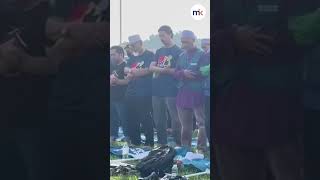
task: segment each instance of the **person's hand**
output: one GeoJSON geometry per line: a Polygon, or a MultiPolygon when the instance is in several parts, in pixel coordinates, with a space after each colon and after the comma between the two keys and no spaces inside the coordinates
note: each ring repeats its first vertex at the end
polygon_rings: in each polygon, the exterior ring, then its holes
{"type": "Polygon", "coordinates": [[[154,72],[155,70],[154,66],[150,66],[149,69],[151,72],[154,72]]]}
{"type": "Polygon", "coordinates": [[[130,81],[134,79],[134,75],[132,73],[128,73],[127,75],[127,79],[130,81]]]}
{"type": "Polygon", "coordinates": [[[131,75],[135,76],[138,70],[136,68],[132,68],[130,72],[130,74],[133,74],[131,75]]]}
{"type": "Polygon", "coordinates": [[[124,73],[127,74],[131,73],[131,69],[127,67],[124,68],[124,73]]]}
{"type": "Polygon", "coordinates": [[[113,73],[111,76],[110,74],[110,79],[112,87],[113,86],[115,86],[118,80],[118,79],[113,73]]]}
{"type": "Polygon", "coordinates": [[[195,73],[189,70],[184,70],[183,72],[185,77],[188,79],[195,79],[195,75],[197,75],[195,73]]]}
{"type": "Polygon", "coordinates": [[[170,74],[172,74],[176,71],[174,69],[169,67],[165,67],[164,69],[165,73],[170,74]]]}
{"type": "Polygon", "coordinates": [[[15,74],[19,67],[20,63],[21,56],[20,55],[22,50],[15,46],[15,40],[13,39],[10,40],[0,45],[0,74],[4,75],[5,73],[6,75],[14,73],[15,74]]]}
{"type": "Polygon", "coordinates": [[[237,48],[245,52],[251,52],[263,55],[271,54],[272,50],[270,46],[274,41],[273,37],[260,33],[259,32],[259,28],[255,28],[248,26],[242,26],[234,25],[235,33],[235,39],[237,48]]]}

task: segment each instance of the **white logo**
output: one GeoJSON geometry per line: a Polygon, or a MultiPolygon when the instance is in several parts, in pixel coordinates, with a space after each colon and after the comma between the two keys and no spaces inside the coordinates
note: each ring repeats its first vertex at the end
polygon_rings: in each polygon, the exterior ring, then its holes
{"type": "Polygon", "coordinates": [[[202,20],[204,17],[205,19],[206,11],[205,7],[200,4],[198,4],[194,5],[191,9],[191,15],[194,20],[202,20]]]}

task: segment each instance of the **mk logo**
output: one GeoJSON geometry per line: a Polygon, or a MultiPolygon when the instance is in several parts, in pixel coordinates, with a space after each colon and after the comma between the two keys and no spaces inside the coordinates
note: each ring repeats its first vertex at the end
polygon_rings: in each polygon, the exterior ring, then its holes
{"type": "Polygon", "coordinates": [[[203,16],[203,10],[199,9],[197,10],[195,10],[192,12],[193,14],[194,17],[195,15],[198,16],[203,16]]]}
{"type": "Polygon", "coordinates": [[[190,13],[191,17],[195,20],[203,20],[201,19],[205,18],[206,14],[206,8],[200,4],[197,4],[195,5],[191,8],[190,13]]]}

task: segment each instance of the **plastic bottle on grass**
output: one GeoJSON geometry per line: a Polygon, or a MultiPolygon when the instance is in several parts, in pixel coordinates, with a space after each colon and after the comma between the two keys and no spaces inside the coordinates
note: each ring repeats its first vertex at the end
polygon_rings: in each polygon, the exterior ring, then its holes
{"type": "Polygon", "coordinates": [[[128,142],[125,142],[122,149],[122,157],[123,159],[127,159],[128,157],[129,151],[129,147],[127,143],[128,142]]]}
{"type": "Polygon", "coordinates": [[[178,176],[178,167],[175,163],[172,168],[172,175],[176,176],[177,174],[178,176]]]}

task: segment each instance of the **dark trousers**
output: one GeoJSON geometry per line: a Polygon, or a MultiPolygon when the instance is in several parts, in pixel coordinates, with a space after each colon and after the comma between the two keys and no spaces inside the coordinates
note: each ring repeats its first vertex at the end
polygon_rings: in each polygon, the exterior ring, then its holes
{"type": "Polygon", "coordinates": [[[151,101],[151,97],[144,97],[128,96],[126,98],[128,117],[128,129],[129,138],[130,138],[132,144],[136,145],[140,145],[141,143],[141,137],[140,124],[142,125],[144,134],[145,134],[146,138],[146,145],[154,146],[154,136],[153,123],[150,117],[152,103],[151,101]]]}
{"type": "Polygon", "coordinates": [[[118,132],[119,124],[120,124],[118,116],[116,110],[115,105],[111,100],[110,104],[110,108],[109,106],[110,110],[110,137],[114,137],[114,138],[118,137],[118,132]]]}
{"type": "Polygon", "coordinates": [[[181,126],[180,121],[178,115],[176,104],[176,98],[174,97],[159,97],[154,96],[152,97],[153,113],[153,118],[156,126],[155,126],[157,130],[158,143],[162,145],[168,144],[167,143],[167,123],[168,115],[170,116],[171,120],[171,127],[173,131],[173,136],[177,145],[181,145],[181,126]],[[169,114],[166,114],[168,110],[169,114]]]}
{"type": "Polygon", "coordinates": [[[47,148],[45,142],[48,140],[44,136],[42,127],[38,127],[36,128],[10,128],[10,130],[1,129],[1,148],[0,153],[1,158],[0,167],[0,179],[17,180],[48,180],[52,174],[48,174],[46,170],[53,168],[51,161],[47,161],[48,155],[53,156],[55,155],[45,152],[51,152],[47,148]]]}
{"type": "Polygon", "coordinates": [[[42,164],[42,171],[48,174],[48,178],[44,178],[41,180],[68,180],[72,179],[83,180],[98,180],[106,178],[107,174],[106,171],[107,155],[106,148],[108,147],[107,142],[108,134],[106,134],[106,129],[109,117],[107,111],[108,105],[106,75],[106,68],[108,65],[105,59],[105,53],[89,53],[83,57],[67,60],[62,66],[55,80],[50,98],[49,106],[48,125],[42,139],[44,144],[41,159],[48,164],[42,164]]]}
{"type": "MultiPolygon", "coordinates": [[[[14,132],[12,132],[12,129],[1,129],[0,136],[0,160],[1,158],[0,165],[0,179],[17,180],[24,179],[29,180],[27,166],[24,162],[24,158],[21,153],[21,151],[18,147],[14,136],[14,132]]],[[[31,168],[33,167],[28,167],[31,168]]]]}
{"type": "Polygon", "coordinates": [[[127,109],[126,104],[124,100],[120,101],[111,101],[110,106],[110,135],[116,137],[118,136],[118,130],[119,126],[122,126],[124,134],[124,136],[128,137],[126,136],[128,135],[127,130],[127,109]]]}
{"type": "Polygon", "coordinates": [[[221,175],[223,180],[268,180],[268,169],[274,178],[278,180],[302,180],[301,169],[302,164],[298,157],[300,157],[299,152],[295,143],[282,145],[272,146],[265,148],[260,148],[247,146],[225,145],[216,145],[216,149],[218,164],[221,171],[221,175]]]}
{"type": "Polygon", "coordinates": [[[320,110],[305,109],[305,121],[304,125],[306,130],[304,134],[304,146],[305,168],[304,172],[305,176],[305,179],[307,180],[320,179],[320,175],[318,165],[320,161],[320,154],[319,156],[320,148],[320,143],[319,139],[320,133],[319,129],[320,125],[320,110]]]}
{"type": "Polygon", "coordinates": [[[47,167],[49,163],[43,159],[43,149],[44,144],[42,142],[46,140],[41,138],[43,138],[43,128],[17,128],[14,132],[14,139],[15,137],[16,147],[17,147],[20,154],[21,155],[23,164],[25,164],[27,173],[28,179],[33,180],[39,180],[46,179],[48,175],[42,170],[42,166],[47,167]]]}
{"type": "Polygon", "coordinates": [[[210,96],[206,96],[205,99],[206,97],[205,102],[205,114],[206,118],[205,122],[206,130],[207,137],[210,143],[210,120],[211,122],[210,115],[210,96]]]}

